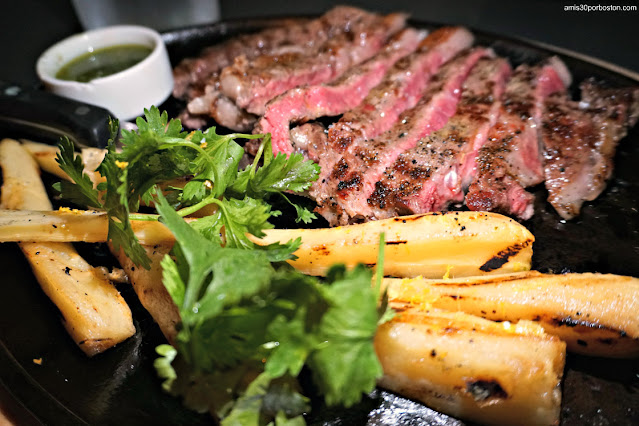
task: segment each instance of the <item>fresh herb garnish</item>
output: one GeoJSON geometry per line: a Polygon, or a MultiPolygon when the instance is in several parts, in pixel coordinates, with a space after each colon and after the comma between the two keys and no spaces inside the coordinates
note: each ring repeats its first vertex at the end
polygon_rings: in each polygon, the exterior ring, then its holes
{"type": "MultiPolygon", "coordinates": [[[[74,182],[61,182],[57,187],[63,197],[73,202],[108,211],[109,220],[109,238],[116,249],[121,248],[136,264],[149,268],[149,260],[134,235],[130,225],[131,214],[139,210],[141,202],[148,204],[152,201],[151,194],[158,184],[165,185],[172,203],[182,216],[195,213],[208,205],[215,205],[219,213],[207,216],[194,226],[203,231],[206,237],[224,242],[231,247],[255,247],[245,233],[261,237],[264,229],[273,228],[268,219],[281,213],[273,210],[267,200],[274,195],[279,195],[290,202],[283,192],[298,192],[307,189],[318,176],[319,167],[299,154],[273,156],[269,136],[241,134],[217,135],[214,127],[205,131],[183,132],[180,121],[175,119],[169,121],[166,112],[162,113],[155,107],[145,111],[145,118],[137,117],[137,131],[122,131],[121,150],[116,150],[117,122],[111,122],[111,137],[105,158],[98,170],[107,180],[95,190],[84,172],[81,157],[73,154],[73,145],[67,140],[61,142],[58,163],[74,182]],[[249,166],[242,170],[237,169],[245,150],[234,140],[238,138],[263,140],[259,154],[249,166]],[[103,202],[98,190],[104,191],[103,202]]],[[[308,223],[315,216],[305,208],[292,203],[298,213],[298,219],[308,223]]]]}
{"type": "MultiPolygon", "coordinates": [[[[309,368],[314,382],[328,405],[340,404],[349,406],[359,401],[363,394],[371,391],[382,371],[372,343],[380,317],[378,310],[378,295],[372,285],[372,272],[362,264],[350,271],[339,265],[331,269],[326,281],[304,275],[285,264],[272,264],[264,251],[225,247],[203,236],[180,217],[159,192],[155,204],[162,221],[173,233],[176,239],[173,256],[166,256],[162,263],[164,271],[163,282],[179,309],[182,321],[177,337],[176,349],[179,356],[189,367],[190,380],[201,384],[211,375],[247,368],[247,363],[254,366],[258,375],[232,407],[228,419],[240,418],[253,421],[263,415],[263,400],[276,380],[289,381],[298,377],[304,366],[309,368]]],[[[180,373],[170,367],[176,353],[164,346],[157,349],[162,356],[156,364],[166,387],[184,395],[190,392],[181,385],[173,386],[180,373]]],[[[301,398],[296,391],[289,398],[301,398]]]]}

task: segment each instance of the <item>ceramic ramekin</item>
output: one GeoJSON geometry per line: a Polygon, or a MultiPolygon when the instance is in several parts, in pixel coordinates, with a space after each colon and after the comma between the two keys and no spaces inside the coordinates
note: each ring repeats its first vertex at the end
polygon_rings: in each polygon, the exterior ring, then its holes
{"type": "Polygon", "coordinates": [[[165,45],[159,33],[152,29],[140,26],[122,25],[102,28],[74,35],[53,45],[42,54],[36,63],[36,72],[47,90],[59,95],[105,108],[122,120],[130,120],[142,114],[145,108],[149,108],[153,105],[158,106],[170,96],[173,86],[172,68],[165,45]],[[70,61],[88,52],[99,49],[125,44],[139,44],[152,48],[151,54],[139,63],[123,71],[85,83],[63,80],[55,77],[58,71],[70,61]]]}

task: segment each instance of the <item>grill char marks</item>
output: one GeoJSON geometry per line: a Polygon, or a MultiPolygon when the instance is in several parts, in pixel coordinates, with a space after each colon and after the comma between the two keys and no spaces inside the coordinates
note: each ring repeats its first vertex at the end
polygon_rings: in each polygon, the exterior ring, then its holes
{"type": "Polygon", "coordinates": [[[507,86],[497,122],[490,131],[487,141],[477,154],[477,174],[470,186],[465,198],[466,205],[472,210],[481,211],[494,211],[516,216],[521,219],[529,219],[533,213],[533,196],[523,188],[541,183],[544,179],[538,129],[545,99],[553,93],[563,91],[569,76],[565,67],[557,58],[545,64],[536,66],[522,65],[517,68],[507,86]]]}
{"type": "Polygon", "coordinates": [[[420,140],[416,147],[400,154],[394,164],[386,169],[380,181],[376,183],[374,192],[369,199],[369,204],[375,211],[374,216],[379,219],[397,215],[419,213],[443,210],[452,202],[463,200],[462,182],[470,179],[474,170],[473,166],[476,152],[485,141],[489,130],[496,120],[500,99],[510,72],[510,67],[504,59],[483,58],[479,61],[464,84],[460,101],[456,113],[443,128],[420,140]]]}
{"type": "Polygon", "coordinates": [[[548,200],[563,219],[571,219],[578,215],[584,201],[591,201],[600,195],[613,171],[613,159],[618,141],[626,135],[628,127],[634,125],[639,114],[639,89],[604,89],[592,81],[586,81],[581,85],[582,93],[582,103],[574,102],[562,95],[551,96],[545,103],[542,131],[544,146],[544,162],[545,184],[549,195],[548,200]]]}
{"type": "Polygon", "coordinates": [[[375,183],[379,181],[385,169],[393,163],[401,153],[414,147],[420,139],[444,126],[455,112],[460,95],[462,84],[473,67],[481,57],[488,55],[491,52],[481,47],[464,53],[444,66],[432,79],[431,83],[421,99],[414,108],[404,112],[397,123],[389,130],[373,139],[367,140],[354,146],[350,155],[344,155],[337,165],[332,177],[338,181],[335,200],[339,206],[336,210],[330,204],[318,207],[318,212],[330,221],[342,224],[374,218],[374,213],[367,201],[375,189],[375,183]]]}
{"type": "Polygon", "coordinates": [[[367,61],[350,69],[338,79],[328,84],[301,87],[290,90],[272,100],[267,104],[265,113],[255,129],[255,133],[271,133],[274,152],[282,152],[290,155],[294,148],[289,137],[289,126],[291,122],[305,121],[325,116],[337,116],[355,107],[361,102],[371,89],[381,81],[388,70],[397,60],[415,50],[423,37],[420,32],[410,28],[402,31],[393,37],[380,53],[367,61]]]}
{"type": "Polygon", "coordinates": [[[343,155],[350,155],[354,146],[365,143],[365,139],[374,137],[389,129],[397,120],[398,116],[406,109],[411,108],[418,102],[431,77],[443,63],[448,61],[459,52],[471,46],[474,37],[465,29],[456,27],[446,27],[431,33],[420,45],[417,51],[399,60],[389,71],[380,84],[372,89],[360,105],[344,114],[340,120],[329,128],[328,137],[318,141],[315,145],[322,146],[321,155],[310,153],[313,157],[318,158],[321,169],[319,177],[310,190],[310,195],[315,199],[329,221],[335,224],[333,217],[340,207],[335,200],[335,196],[340,177],[345,171],[346,164],[341,160],[343,155]]]}
{"type": "Polygon", "coordinates": [[[404,110],[414,107],[420,98],[429,81],[430,77],[437,71],[442,64],[448,61],[461,51],[471,46],[473,42],[473,36],[466,29],[455,27],[446,27],[438,30],[430,34],[421,44],[418,51],[400,60],[390,71],[379,85],[372,90],[360,105],[344,114],[342,118],[329,129],[329,142],[338,150],[342,151],[355,141],[372,138],[389,129],[404,110]]]}
{"type": "Polygon", "coordinates": [[[314,85],[330,81],[340,76],[351,67],[368,59],[382,49],[388,38],[405,26],[406,17],[402,14],[392,14],[385,16],[365,13],[350,22],[346,30],[329,39],[315,52],[291,52],[279,55],[262,55],[249,62],[245,57],[236,58],[233,64],[223,69],[220,75],[220,89],[223,94],[235,101],[238,106],[253,114],[262,115],[268,101],[290,89],[303,85],[314,85]]]}

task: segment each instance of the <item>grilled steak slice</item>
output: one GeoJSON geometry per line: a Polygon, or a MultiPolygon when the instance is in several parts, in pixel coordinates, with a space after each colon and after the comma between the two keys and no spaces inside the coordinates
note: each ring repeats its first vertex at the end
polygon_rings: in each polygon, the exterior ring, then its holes
{"type": "Polygon", "coordinates": [[[499,118],[491,130],[486,143],[480,150],[477,157],[477,175],[471,184],[465,198],[465,202],[469,209],[479,211],[495,211],[515,216],[525,220],[533,215],[533,196],[523,188],[541,183],[544,179],[540,143],[540,135],[537,130],[541,123],[541,116],[545,99],[553,93],[563,91],[569,80],[569,74],[563,63],[556,57],[544,64],[535,66],[522,65],[517,68],[507,86],[502,103],[499,118]]]}
{"type": "MultiPolygon", "coordinates": [[[[215,84],[206,86],[204,94],[191,100],[187,105],[187,114],[194,118],[199,117],[202,123],[206,122],[204,117],[209,117],[214,119],[217,124],[239,132],[248,132],[252,130],[257,120],[257,116],[249,113],[238,107],[234,102],[224,95],[219,90],[215,84]]],[[[202,127],[201,126],[186,126],[191,128],[198,127],[202,127]]],[[[196,121],[189,121],[189,123],[199,123],[196,121]]]]}
{"type": "Polygon", "coordinates": [[[236,57],[243,56],[249,60],[265,54],[292,52],[314,51],[332,37],[348,29],[352,21],[369,14],[364,10],[347,6],[335,6],[320,17],[312,20],[302,19],[287,19],[275,22],[273,27],[265,29],[257,33],[240,35],[232,38],[226,42],[207,48],[196,58],[186,58],[174,68],[174,85],[173,96],[180,99],[192,98],[202,93],[210,77],[218,73],[225,67],[231,65],[236,57]]]}
{"type": "Polygon", "coordinates": [[[220,75],[220,88],[223,94],[235,101],[238,106],[253,114],[262,115],[268,101],[290,89],[303,85],[314,85],[330,81],[340,76],[352,66],[368,59],[377,53],[391,36],[405,26],[406,16],[402,14],[392,14],[385,16],[369,14],[352,21],[347,31],[338,34],[325,42],[317,52],[303,53],[290,53],[282,55],[264,55],[250,61],[244,57],[236,58],[233,64],[223,69],[220,75]]]}
{"type": "Polygon", "coordinates": [[[289,154],[294,150],[289,134],[289,126],[291,122],[306,121],[324,116],[337,116],[355,107],[361,102],[371,89],[381,81],[388,70],[399,59],[415,50],[423,37],[421,33],[414,29],[409,28],[402,31],[393,37],[380,53],[363,63],[351,68],[343,75],[329,84],[299,87],[288,91],[272,100],[267,104],[265,113],[260,120],[254,133],[271,133],[274,152],[281,152],[289,154]]]}
{"type": "Polygon", "coordinates": [[[464,84],[460,101],[457,106],[457,111],[444,127],[419,140],[416,147],[400,154],[394,164],[387,168],[368,201],[375,212],[374,216],[379,219],[405,214],[421,213],[444,210],[450,202],[463,202],[462,182],[470,179],[474,171],[475,154],[484,143],[489,130],[497,119],[500,99],[511,71],[506,60],[499,58],[484,58],[479,61],[464,84]]]}
{"type": "MultiPolygon", "coordinates": [[[[295,38],[299,38],[301,43],[309,42],[314,43],[315,34],[306,31],[315,27],[319,28],[319,20],[309,22],[303,18],[293,20],[285,20],[278,25],[253,34],[247,34],[234,37],[227,41],[204,49],[197,57],[184,58],[173,70],[174,82],[173,96],[179,99],[186,99],[201,92],[208,79],[233,62],[234,58],[241,55],[253,58],[276,49],[290,47],[295,49],[295,38]]],[[[320,31],[316,35],[322,44],[327,38],[327,31],[320,31]]]]}
{"type": "Polygon", "coordinates": [[[449,119],[455,112],[461,93],[462,84],[478,60],[492,52],[482,48],[478,48],[465,53],[447,64],[436,74],[423,97],[413,109],[404,112],[397,123],[389,130],[375,138],[357,144],[351,152],[340,159],[331,177],[337,181],[336,190],[329,199],[321,202],[316,210],[332,224],[344,224],[374,218],[374,212],[369,205],[368,201],[385,169],[393,163],[401,153],[416,146],[420,139],[444,126],[449,119]]]}
{"type": "Polygon", "coordinates": [[[327,132],[325,126],[317,122],[311,122],[309,123],[305,123],[290,130],[290,137],[293,144],[300,150],[307,153],[309,159],[318,163],[322,153],[326,150],[327,132]]]}
{"type": "Polygon", "coordinates": [[[581,95],[580,108],[591,110],[599,120],[604,120],[610,122],[612,126],[611,131],[613,131],[612,135],[618,139],[625,137],[629,128],[633,127],[639,119],[639,98],[638,87],[624,88],[620,89],[614,88],[606,88],[601,84],[597,83],[594,79],[590,78],[580,84],[581,95]]]}
{"type": "Polygon", "coordinates": [[[253,127],[257,117],[241,109],[219,92],[219,74],[222,69],[232,64],[235,58],[241,56],[251,60],[262,55],[309,54],[316,51],[329,39],[348,30],[353,20],[371,15],[363,10],[346,6],[337,6],[318,18],[310,21],[303,19],[290,19],[279,21],[276,26],[254,34],[241,35],[233,38],[224,43],[205,49],[199,57],[184,59],[174,70],[174,97],[188,100],[187,109],[181,113],[181,119],[186,126],[192,128],[203,127],[211,117],[219,124],[236,131],[250,131],[253,127]]]}
{"type": "Polygon", "coordinates": [[[473,36],[466,29],[457,27],[446,27],[438,30],[430,34],[421,44],[416,52],[402,59],[391,69],[382,82],[371,91],[360,105],[346,113],[342,118],[329,129],[329,135],[330,143],[338,150],[342,150],[355,141],[372,138],[382,133],[390,128],[404,110],[414,107],[420,98],[431,77],[443,63],[448,61],[463,50],[471,46],[473,42],[473,36]]]}
{"type": "Polygon", "coordinates": [[[544,146],[544,161],[545,185],[549,193],[548,200],[563,219],[571,219],[578,215],[584,201],[591,201],[600,195],[613,171],[613,159],[618,141],[626,135],[628,128],[636,123],[639,112],[639,88],[627,89],[604,89],[592,81],[587,81],[582,84],[582,103],[577,103],[560,94],[549,97],[545,103],[542,131],[544,146]]]}
{"type": "MultiPolygon", "coordinates": [[[[414,107],[421,97],[431,77],[443,63],[448,61],[461,51],[471,46],[474,38],[466,29],[454,27],[446,27],[431,33],[420,45],[417,51],[399,60],[387,74],[382,82],[371,91],[360,105],[342,116],[340,120],[329,128],[328,140],[316,143],[324,147],[320,155],[311,154],[310,157],[319,157],[320,175],[310,190],[310,195],[322,206],[333,202],[329,199],[334,196],[344,162],[340,161],[343,155],[352,155],[352,149],[360,144],[365,143],[366,139],[375,137],[389,129],[404,110],[414,107]]],[[[325,214],[330,214],[328,209],[324,208],[325,214]]]]}

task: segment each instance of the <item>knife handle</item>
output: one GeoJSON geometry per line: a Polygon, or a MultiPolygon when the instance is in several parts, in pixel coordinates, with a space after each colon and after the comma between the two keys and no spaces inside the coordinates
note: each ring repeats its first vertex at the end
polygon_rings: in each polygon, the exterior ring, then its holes
{"type": "Polygon", "coordinates": [[[80,102],[47,92],[41,90],[29,89],[19,85],[0,81],[0,127],[4,127],[11,132],[35,138],[40,138],[40,142],[56,143],[61,136],[66,136],[80,147],[105,147],[110,136],[108,122],[110,117],[115,117],[109,111],[101,107],[80,102]]]}

